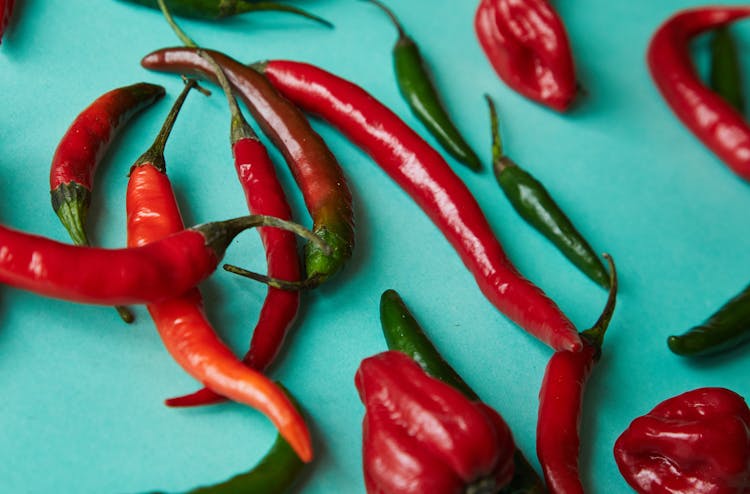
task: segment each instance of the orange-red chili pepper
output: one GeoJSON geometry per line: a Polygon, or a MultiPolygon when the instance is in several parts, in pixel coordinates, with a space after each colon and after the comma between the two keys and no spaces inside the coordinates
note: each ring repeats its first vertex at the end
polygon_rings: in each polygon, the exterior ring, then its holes
{"type": "Polygon", "coordinates": [[[521,276],[509,260],[474,197],[462,181],[451,169],[442,156],[389,109],[360,87],[335,75],[312,65],[294,61],[269,61],[257,66],[281,93],[302,108],[325,119],[374,158],[383,170],[407,192],[440,229],[459,254],[487,298],[503,313],[520,326],[555,349],[577,351],[582,348],[582,342],[574,326],[551,299],[539,288],[521,276]]]}
{"type": "Polygon", "coordinates": [[[578,92],[572,51],[563,22],[547,0],[481,0],[475,15],[475,30],[483,50],[500,78],[516,91],[529,98],[559,111],[566,111],[578,92]]]}
{"type": "MultiPolygon", "coordinates": [[[[210,388],[236,401],[244,403],[263,412],[275,425],[303,461],[310,461],[312,457],[310,434],[301,415],[282,389],[261,373],[243,365],[219,339],[207,319],[203,310],[202,297],[196,287],[181,296],[147,306],[168,352],[187,372],[210,388]]],[[[163,153],[165,143],[184,99],[194,82],[190,82],[179,97],[152,147],[138,159],[131,170],[127,193],[128,245],[132,247],[142,246],[179,231],[183,228],[181,216],[166,171],[163,153]]]]}
{"type": "Polygon", "coordinates": [[[746,180],[750,180],[750,126],[741,113],[717,93],[708,88],[700,79],[691,60],[689,46],[691,40],[702,33],[725,26],[739,19],[750,16],[750,6],[711,6],[680,11],[659,27],[649,45],[647,58],[652,77],[667,103],[681,121],[710,149],[738,175],[746,180]]]}

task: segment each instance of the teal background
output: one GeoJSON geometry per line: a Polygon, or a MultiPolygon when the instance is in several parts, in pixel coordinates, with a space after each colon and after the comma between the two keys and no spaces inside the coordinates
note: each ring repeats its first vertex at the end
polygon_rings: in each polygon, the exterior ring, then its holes
{"type": "MultiPolygon", "coordinates": [[[[695,363],[672,356],[664,339],[700,322],[748,283],[750,187],[732,174],[675,119],[653,86],[644,61],[647,43],[656,26],[677,9],[700,4],[696,0],[556,2],[568,27],[586,96],[570,114],[559,115],[523,99],[500,82],[481,51],[473,31],[474,2],[413,0],[391,3],[407,29],[419,43],[459,127],[488,164],[490,139],[483,93],[489,92],[498,102],[506,147],[511,156],[542,180],[597,250],[611,252],[620,271],[621,292],[602,358],[586,390],[582,430],[581,470],[588,491],[629,492],[610,453],[615,439],[631,420],[668,397],[702,386],[724,386],[748,396],[750,363],[745,349],[695,363]]],[[[127,328],[110,308],[73,305],[2,287],[0,297],[0,493],[134,493],[157,489],[178,491],[221,480],[253,466],[271,445],[276,431],[254,410],[234,404],[191,410],[168,410],[162,399],[196,389],[196,383],[167,356],[144,308],[136,307],[137,323],[127,328]]],[[[490,405],[498,409],[510,424],[520,447],[533,459],[538,390],[550,351],[504,318],[486,301],[456,254],[424,214],[365,155],[324,123],[313,122],[337,155],[351,181],[356,210],[357,246],[345,272],[317,291],[305,294],[300,317],[272,374],[290,388],[306,408],[315,437],[316,459],[297,491],[311,494],[363,492],[359,434],[363,412],[352,379],[360,360],[385,349],[377,313],[381,291],[397,288],[447,359],[490,405]]],[[[181,85],[177,77],[146,72],[138,62],[149,51],[178,41],[156,12],[112,0],[22,1],[0,48],[0,222],[67,242],[68,237],[49,206],[48,165],[59,140],[76,115],[103,91],[142,80],[164,84],[169,96],[132,123],[117,141],[99,171],[90,225],[97,244],[115,248],[125,245],[124,194],[128,167],[152,140],[181,85]]],[[[218,24],[184,20],[180,23],[198,42],[248,62],[266,58],[288,58],[312,62],[359,83],[425,135],[398,95],[389,55],[396,34],[382,13],[360,1],[312,0],[298,3],[336,23],[335,31],[283,14],[248,15],[218,24]]],[[[245,214],[246,209],[227,146],[228,111],[219,91],[210,98],[192,94],[167,148],[168,167],[188,225],[245,214]]],[[[488,171],[476,175],[449,159],[476,196],[517,267],[552,296],[581,329],[594,322],[606,295],[513,212],[488,171]]],[[[238,355],[244,353],[266,289],[219,271],[202,286],[212,322],[238,355]]],[[[228,261],[263,271],[266,266],[256,233],[242,235],[229,250],[228,261]]],[[[299,221],[310,222],[284,162],[273,152],[299,221]]],[[[742,49],[750,46],[749,26],[738,25],[742,49]]],[[[696,43],[697,58],[703,57],[704,42],[696,43]]]]}

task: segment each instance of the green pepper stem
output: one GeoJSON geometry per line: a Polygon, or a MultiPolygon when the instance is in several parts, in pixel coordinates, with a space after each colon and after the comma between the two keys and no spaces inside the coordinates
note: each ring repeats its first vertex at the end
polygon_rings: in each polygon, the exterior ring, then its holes
{"type": "Polygon", "coordinates": [[[363,0],[374,4],[382,10],[390,19],[394,26],[397,30],[399,38],[406,38],[408,37],[403,27],[395,14],[392,10],[379,0],[363,0]]]}
{"type": "Polygon", "coordinates": [[[490,95],[485,93],[484,97],[488,105],[490,118],[492,141],[492,154],[493,170],[497,178],[506,168],[513,166],[517,166],[513,161],[504,154],[503,144],[500,136],[499,127],[499,120],[496,106],[490,95]]]}
{"type": "Polygon", "coordinates": [[[598,349],[601,349],[603,342],[604,336],[613,315],[616,303],[616,298],[618,287],[618,279],[615,264],[612,258],[608,253],[601,254],[609,264],[611,280],[609,294],[604,309],[596,323],[588,330],[581,332],[581,335],[598,349]]]}
{"type": "Polygon", "coordinates": [[[273,288],[288,291],[298,291],[317,287],[321,282],[321,277],[316,275],[304,280],[296,281],[283,280],[258,273],[230,264],[224,264],[223,269],[228,272],[254,280],[265,284],[273,288]]]}
{"type": "Polygon", "coordinates": [[[149,149],[138,158],[134,164],[133,168],[149,163],[162,172],[166,172],[166,164],[164,156],[164,151],[167,141],[176,121],[177,117],[190,90],[198,86],[197,82],[193,79],[184,79],[185,86],[170,110],[157,136],[149,149]]]}

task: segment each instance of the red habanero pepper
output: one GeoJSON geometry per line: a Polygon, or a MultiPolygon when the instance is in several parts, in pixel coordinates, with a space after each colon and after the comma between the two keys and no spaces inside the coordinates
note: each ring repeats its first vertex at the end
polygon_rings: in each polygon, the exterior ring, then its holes
{"type": "Polygon", "coordinates": [[[574,326],[551,299],[539,288],[521,276],[508,258],[472,194],[439,153],[409,127],[394,113],[360,87],[335,75],[308,64],[290,61],[269,61],[257,66],[281,93],[302,108],[326,120],[368,153],[390,177],[406,191],[441,230],[474,276],[481,290],[495,307],[517,324],[556,350],[579,351],[582,347],[582,342],[574,326]]]}
{"type": "Polygon", "coordinates": [[[387,351],[363,360],[355,378],[355,384],[366,410],[363,422],[363,459],[365,483],[368,494],[422,494],[495,493],[510,482],[513,476],[515,447],[510,430],[501,417],[487,405],[477,401],[472,401],[455,388],[429,375],[413,360],[399,351],[387,351]]]}
{"type": "Polygon", "coordinates": [[[14,0],[0,0],[0,43],[5,30],[9,23],[13,10],[14,4],[14,0]]]}
{"type": "Polygon", "coordinates": [[[699,388],[665,400],[644,416],[635,419],[616,441],[614,448],[614,455],[621,473],[633,489],[640,494],[661,494],[680,493],[703,494],[741,494],[750,490],[750,411],[744,399],[733,391],[723,388],[699,388]]]}
{"type": "Polygon", "coordinates": [[[606,254],[604,256],[609,263],[611,279],[609,295],[603,312],[592,328],[581,333],[585,348],[578,352],[560,351],[554,353],[546,368],[539,396],[540,401],[537,426],[537,453],[544,475],[546,483],[550,493],[571,494],[584,492],[579,476],[578,465],[580,416],[585,385],[595,364],[599,360],[604,336],[615,308],[618,283],[615,265],[610,256],[606,254]]]}
{"type": "MultiPolygon", "coordinates": [[[[224,72],[237,93],[244,101],[263,131],[282,153],[301,190],[307,207],[313,219],[313,230],[332,248],[332,254],[325,256],[312,244],[305,247],[305,260],[307,275],[305,286],[314,286],[326,280],[341,268],[351,255],[354,243],[354,230],[351,194],[340,166],[323,139],[314,131],[305,117],[296,106],[281,96],[267,80],[254,70],[223,54],[212,50],[203,50],[211,56],[224,72]]],[[[216,76],[210,63],[202,57],[195,48],[176,47],[159,50],[144,57],[141,62],[144,67],[155,70],[190,74],[215,80],[216,76]]],[[[279,280],[269,280],[261,276],[254,276],[262,281],[270,282],[271,286],[285,286],[289,288],[299,288],[299,284],[285,284],[279,280]]]]}
{"type": "Polygon", "coordinates": [[[262,226],[290,229],[310,240],[309,232],[298,225],[271,217],[254,215],[197,225],[145,246],[136,248],[110,249],[70,245],[0,225],[0,282],[44,296],[82,303],[106,305],[153,303],[176,297],[195,286],[213,273],[231,241],[244,230],[262,226]]]}
{"type": "MultiPolygon", "coordinates": [[[[147,307],[168,351],[186,372],[211,388],[232,399],[258,409],[271,420],[303,461],[310,461],[312,457],[310,434],[301,415],[282,389],[261,373],[243,365],[219,339],[205,316],[201,294],[196,287],[179,296],[147,307]]],[[[163,238],[183,229],[182,219],[167,175],[163,151],[178,112],[188,92],[196,82],[190,81],[177,100],[152,146],[136,161],[131,170],[127,193],[128,243],[129,247],[138,247],[163,238]]]]}
{"type": "Polygon", "coordinates": [[[738,175],[746,180],[750,180],[750,127],[742,115],[718,94],[707,87],[698,76],[690,57],[689,46],[691,39],[704,32],[726,26],[739,19],[750,16],[750,7],[713,6],[685,10],[677,13],[659,27],[649,44],[647,58],[651,74],[664,99],[676,115],[690,130],[699,139],[738,175]]]}
{"type": "Polygon", "coordinates": [[[475,15],[475,31],[485,53],[500,78],[513,89],[531,99],[561,112],[567,110],[576,96],[578,89],[572,51],[563,22],[547,0],[481,0],[475,15]]]}

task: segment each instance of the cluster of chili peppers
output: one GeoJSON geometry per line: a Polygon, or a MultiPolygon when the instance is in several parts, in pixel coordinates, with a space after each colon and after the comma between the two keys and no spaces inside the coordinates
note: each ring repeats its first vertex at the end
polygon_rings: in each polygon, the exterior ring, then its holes
{"type": "MultiPolygon", "coordinates": [[[[256,10],[284,11],[328,23],[304,10],[282,4],[246,1],[128,0],[162,10],[187,47],[161,49],[143,58],[145,68],[197,75],[220,83],[231,110],[230,143],[251,216],[185,228],[166,171],[164,148],[184,99],[197,82],[189,80],[152,145],[131,167],[127,196],[128,249],[107,250],[90,247],[85,225],[95,171],[111,139],[124,122],[165,94],[161,87],[143,83],[116,89],[102,96],[76,118],[54,155],[50,176],[52,205],[76,245],[70,246],[0,226],[0,282],[45,295],[78,302],[115,305],[125,321],[132,317],[121,304],[145,302],[165,345],[178,363],[206,387],[192,394],[167,400],[170,406],[196,406],[232,399],[259,409],[276,425],[280,437],[256,469],[220,484],[190,492],[285,492],[312,454],[310,435],[298,406],[285,389],[262,373],[276,356],[300,305],[300,289],[316,287],[338,272],[352,255],[354,236],[352,199],[341,166],[299,109],[321,116],[363,149],[412,197],[452,244],[491,303],[519,325],[554,349],[541,385],[537,433],[537,453],[549,492],[584,492],[578,473],[579,428],[584,387],[601,353],[604,335],[614,312],[618,283],[614,263],[608,255],[609,271],[539,182],[503,153],[494,104],[489,97],[493,140],[493,168],[498,182],[520,215],[550,239],[582,272],[610,291],[604,311],[591,329],[579,332],[552,300],[515,270],[471,193],[442,157],[400,118],[359,86],[308,63],[273,60],[246,66],[221,53],[200,48],[174,25],[167,4],[180,16],[215,19],[256,10]],[[216,268],[230,241],[243,230],[259,226],[268,264],[266,276],[225,264],[226,270],[268,283],[269,289],[247,353],[241,363],[216,335],[206,317],[197,284],[216,268]],[[233,93],[240,95],[269,139],[280,149],[300,189],[313,222],[312,233],[291,222],[291,211],[265,148],[242,114],[233,93]],[[294,233],[306,238],[304,271],[300,270],[294,233]]],[[[363,426],[364,482],[369,493],[544,492],[544,484],[514,444],[512,433],[499,414],[483,402],[440,355],[394,290],[381,297],[381,324],[390,351],[363,360],[354,381],[366,410],[363,426]]],[[[741,492],[750,480],[750,411],[741,396],[721,388],[704,388],[668,400],[632,424],[617,441],[614,454],[624,477],[639,492],[741,492]]],[[[718,31],[712,41],[711,91],[699,81],[689,57],[688,42],[698,34],[750,15],[746,7],[712,7],[681,12],[659,28],[649,47],[649,64],[657,85],[678,116],[738,174],[750,180],[748,128],[741,116],[743,101],[736,51],[727,29],[718,31]],[[717,118],[704,119],[707,110],[717,118]]],[[[474,23],[481,44],[500,77],[520,93],[559,111],[568,109],[578,90],[570,46],[562,22],[546,0],[481,0],[474,23]]],[[[440,100],[415,42],[407,35],[394,13],[379,0],[370,0],[387,14],[399,33],[393,56],[399,89],[413,111],[451,156],[476,171],[482,167],[479,159],[455,127],[440,100]]],[[[704,324],[668,341],[671,350],[682,355],[701,355],[734,346],[750,334],[750,287],[724,306],[704,324]]],[[[0,37],[7,24],[14,1],[0,2],[0,37]]]]}

